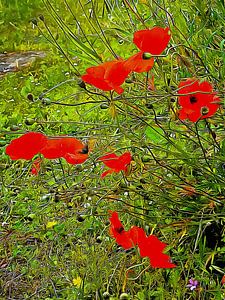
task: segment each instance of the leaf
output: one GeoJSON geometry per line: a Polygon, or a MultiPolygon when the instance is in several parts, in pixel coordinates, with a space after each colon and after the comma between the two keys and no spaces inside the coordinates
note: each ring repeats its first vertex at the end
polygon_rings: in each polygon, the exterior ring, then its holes
{"type": "Polygon", "coordinates": [[[164,139],[164,134],[163,130],[159,127],[155,126],[148,126],[145,131],[145,135],[150,139],[151,139],[152,142],[156,142],[157,143],[163,140],[164,139]]]}

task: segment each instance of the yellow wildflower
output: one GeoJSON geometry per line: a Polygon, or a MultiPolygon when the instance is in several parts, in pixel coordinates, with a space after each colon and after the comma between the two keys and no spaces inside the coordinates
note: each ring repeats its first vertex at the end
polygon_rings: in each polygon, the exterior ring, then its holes
{"type": "Polygon", "coordinates": [[[73,285],[79,287],[81,286],[82,281],[81,277],[77,276],[79,277],[73,279],[73,285]]]}
{"type": "Polygon", "coordinates": [[[46,225],[47,230],[48,229],[52,229],[57,223],[57,221],[53,220],[54,221],[49,221],[46,225]]]}

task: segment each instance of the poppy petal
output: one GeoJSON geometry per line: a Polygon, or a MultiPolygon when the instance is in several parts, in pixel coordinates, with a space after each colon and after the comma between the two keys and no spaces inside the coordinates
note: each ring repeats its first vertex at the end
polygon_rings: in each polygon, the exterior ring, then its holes
{"type": "Polygon", "coordinates": [[[121,59],[103,63],[97,66],[93,67],[87,69],[85,74],[81,77],[83,81],[88,83],[96,87],[105,91],[114,90],[119,94],[120,94],[124,91],[122,87],[119,86],[124,82],[127,77],[129,73],[128,69],[124,67],[124,61],[121,59]]]}
{"type": "Polygon", "coordinates": [[[80,153],[74,154],[70,153],[66,153],[64,156],[64,157],[69,164],[73,164],[73,165],[77,164],[81,164],[87,160],[88,158],[88,154],[78,154],[80,153]]]}
{"type": "Polygon", "coordinates": [[[79,153],[83,149],[85,145],[80,141],[75,138],[71,137],[64,137],[60,138],[49,138],[45,146],[40,152],[45,158],[51,159],[55,159],[63,157],[69,153],[74,155],[79,153]]]}
{"type": "Polygon", "coordinates": [[[149,59],[145,59],[143,58],[144,52],[140,52],[136,54],[127,59],[124,65],[130,71],[139,73],[144,72],[148,72],[153,67],[154,63],[154,58],[152,57],[149,59]]]}
{"type": "Polygon", "coordinates": [[[52,139],[48,139],[46,144],[44,148],[42,148],[40,152],[45,158],[50,159],[56,159],[62,157],[63,153],[62,152],[61,146],[62,140],[61,138],[50,138],[52,139]]]}
{"type": "Polygon", "coordinates": [[[171,264],[171,260],[170,257],[166,254],[162,253],[156,257],[152,257],[150,260],[150,263],[153,268],[172,268],[176,267],[176,265],[172,263],[171,264]]]}
{"type": "Polygon", "coordinates": [[[167,28],[163,28],[159,27],[156,26],[151,29],[148,29],[137,31],[134,34],[133,42],[141,51],[150,53],[153,55],[159,55],[164,51],[167,46],[169,42],[171,37],[170,30],[167,26],[167,28]]]}
{"type": "Polygon", "coordinates": [[[109,153],[99,158],[98,160],[102,161],[104,164],[110,168],[114,168],[116,161],[117,163],[118,156],[114,153],[109,153]]]}
{"type": "Polygon", "coordinates": [[[111,169],[109,173],[109,171],[104,172],[101,176],[102,178],[106,176],[108,174],[115,172],[117,173],[121,171],[125,171],[127,170],[127,166],[131,161],[132,157],[130,153],[131,152],[126,152],[120,156],[118,156],[114,153],[109,153],[99,158],[98,160],[102,161],[103,163],[111,169]]]}
{"type": "Polygon", "coordinates": [[[46,136],[41,133],[35,132],[29,132],[11,141],[11,142],[6,148],[6,154],[9,155],[12,160],[23,159],[28,160],[32,159],[35,155],[39,153],[41,149],[45,146],[47,140],[46,136]]]}
{"type": "Polygon", "coordinates": [[[81,76],[82,80],[87,83],[92,85],[104,91],[110,91],[112,89],[110,85],[109,87],[109,84],[102,79],[100,78],[96,78],[88,74],[84,74],[86,75],[81,76]]]}

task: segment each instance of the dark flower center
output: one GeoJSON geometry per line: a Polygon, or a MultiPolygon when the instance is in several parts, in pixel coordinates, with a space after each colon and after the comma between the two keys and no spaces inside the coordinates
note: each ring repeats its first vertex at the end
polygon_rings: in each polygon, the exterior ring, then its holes
{"type": "Polygon", "coordinates": [[[150,53],[146,52],[145,51],[142,55],[142,58],[145,60],[151,59],[152,55],[150,53]]]}
{"type": "Polygon", "coordinates": [[[190,99],[190,103],[193,104],[197,102],[197,98],[195,96],[191,96],[190,99]]]}
{"type": "Polygon", "coordinates": [[[82,154],[87,154],[89,152],[88,145],[85,145],[83,149],[78,153],[82,154]]]}
{"type": "Polygon", "coordinates": [[[116,228],[116,230],[118,233],[122,233],[123,230],[124,232],[124,228],[122,226],[118,228],[116,228]]]}

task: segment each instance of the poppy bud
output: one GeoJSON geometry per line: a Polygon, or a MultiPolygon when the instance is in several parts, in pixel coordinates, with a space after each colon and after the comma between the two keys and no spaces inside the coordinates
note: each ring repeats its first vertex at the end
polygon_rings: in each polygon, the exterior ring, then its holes
{"type": "Polygon", "coordinates": [[[103,109],[108,109],[109,107],[109,105],[105,103],[104,103],[100,105],[100,108],[103,109]]]}
{"type": "Polygon", "coordinates": [[[144,155],[143,156],[141,159],[142,159],[142,162],[147,162],[151,161],[151,160],[150,156],[144,155]]]}
{"type": "Polygon", "coordinates": [[[147,103],[145,104],[146,108],[151,109],[153,109],[153,105],[151,103],[147,103]]]}
{"type": "Polygon", "coordinates": [[[86,86],[84,81],[83,80],[79,80],[78,83],[77,83],[80,88],[86,89],[86,86]]]}
{"type": "Polygon", "coordinates": [[[144,52],[142,56],[143,59],[146,60],[151,59],[151,57],[152,57],[150,53],[146,52],[144,52]]]}
{"type": "Polygon", "coordinates": [[[38,25],[37,19],[36,18],[32,18],[34,19],[31,19],[31,23],[36,26],[38,25]]]}
{"type": "Polygon", "coordinates": [[[11,127],[10,125],[10,130],[13,131],[17,131],[21,128],[20,127],[16,125],[12,125],[11,127]]]}
{"type": "Polygon", "coordinates": [[[27,99],[31,101],[34,101],[34,98],[32,94],[30,93],[27,95],[27,99]]]}
{"type": "Polygon", "coordinates": [[[77,217],[77,221],[79,222],[83,222],[85,220],[84,216],[80,215],[78,216],[77,217]]]}
{"type": "Polygon", "coordinates": [[[42,100],[42,104],[47,106],[51,104],[51,99],[47,98],[43,98],[42,100]]]}
{"type": "Polygon", "coordinates": [[[121,300],[127,300],[128,298],[128,294],[126,293],[122,293],[119,298],[121,300]]]}
{"type": "Polygon", "coordinates": [[[128,78],[128,79],[125,80],[126,83],[133,83],[133,80],[128,78]]]}
{"type": "Polygon", "coordinates": [[[35,120],[30,118],[28,118],[25,120],[25,124],[29,126],[29,125],[33,125],[35,122],[35,120]]]}
{"type": "Polygon", "coordinates": [[[109,299],[110,297],[109,291],[108,293],[107,291],[103,293],[103,298],[105,299],[109,299]]]}
{"type": "Polygon", "coordinates": [[[99,243],[103,242],[102,241],[102,237],[100,236],[99,236],[96,238],[96,242],[99,243]]]}
{"type": "Polygon", "coordinates": [[[45,20],[44,16],[41,14],[40,13],[39,18],[40,20],[44,22],[45,20]]]}
{"type": "Polygon", "coordinates": [[[35,218],[35,214],[33,213],[29,214],[26,218],[27,220],[31,221],[35,218]]]}

